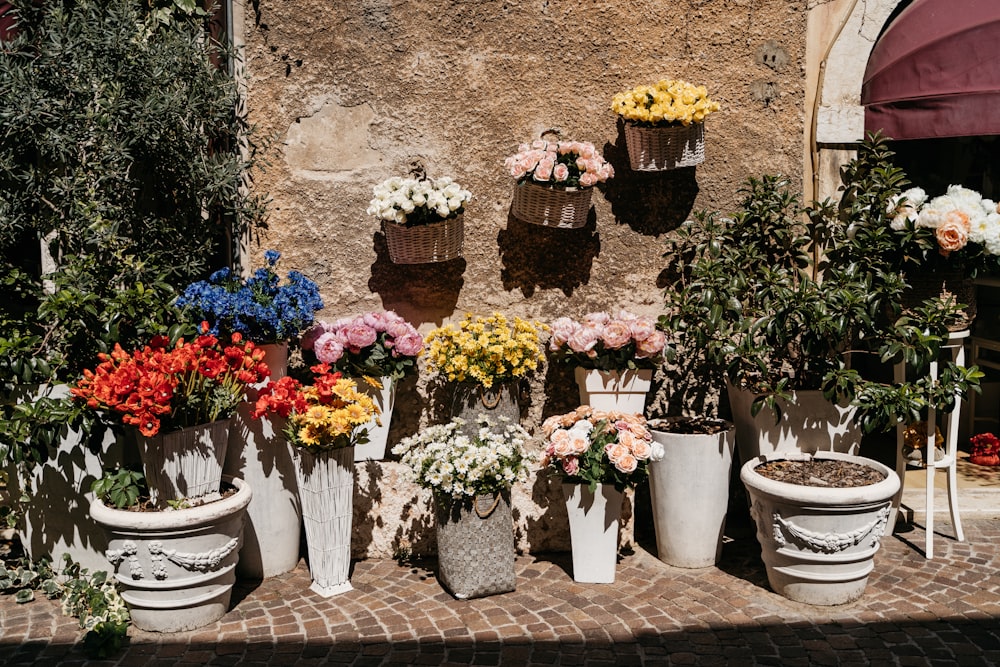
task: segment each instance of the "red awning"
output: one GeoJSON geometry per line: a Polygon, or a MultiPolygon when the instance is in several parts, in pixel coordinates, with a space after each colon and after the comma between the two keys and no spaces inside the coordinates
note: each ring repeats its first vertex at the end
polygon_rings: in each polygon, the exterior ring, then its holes
{"type": "Polygon", "coordinates": [[[872,51],[864,78],[861,100],[865,108],[865,131],[870,132],[881,129],[886,136],[895,139],[911,139],[965,136],[1000,135],[1000,0],[915,0],[912,4],[901,12],[882,34],[872,51]]]}

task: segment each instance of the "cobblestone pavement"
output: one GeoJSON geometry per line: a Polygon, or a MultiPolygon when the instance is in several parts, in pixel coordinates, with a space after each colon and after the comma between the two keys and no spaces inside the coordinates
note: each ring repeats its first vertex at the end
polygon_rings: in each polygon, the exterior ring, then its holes
{"type": "MultiPolygon", "coordinates": [[[[290,573],[235,592],[233,609],[217,624],[192,632],[164,635],[130,630],[128,647],[114,659],[89,665],[403,665],[407,664],[546,665],[993,665],[1000,664],[1000,516],[965,519],[967,543],[953,541],[948,522],[939,523],[938,556],[930,562],[920,552],[924,536],[919,526],[884,540],[864,597],[852,604],[824,609],[787,601],[768,590],[756,540],[749,536],[727,541],[719,567],[683,571],[663,564],[641,547],[622,559],[613,585],[585,585],[572,582],[569,554],[518,557],[516,592],[470,601],[457,601],[443,591],[433,575],[433,562],[404,566],[390,560],[356,562],[351,579],[356,590],[328,600],[308,592],[309,578],[304,563],[290,573]]],[[[56,604],[44,599],[18,606],[8,597],[0,599],[0,665],[85,665],[76,619],[61,616],[56,604]]]]}

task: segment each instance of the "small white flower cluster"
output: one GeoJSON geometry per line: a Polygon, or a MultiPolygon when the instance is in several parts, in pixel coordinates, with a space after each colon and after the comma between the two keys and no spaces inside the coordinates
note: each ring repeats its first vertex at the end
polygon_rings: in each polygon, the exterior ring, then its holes
{"type": "Polygon", "coordinates": [[[373,191],[374,197],[370,202],[367,213],[379,219],[400,224],[427,222],[432,222],[434,218],[444,219],[460,214],[465,205],[471,198],[471,193],[463,188],[450,177],[442,177],[434,180],[410,178],[393,177],[374,187],[373,191]]]}
{"type": "Polygon", "coordinates": [[[480,415],[478,432],[472,438],[461,431],[465,421],[457,417],[447,424],[430,426],[416,435],[404,439],[391,450],[401,457],[401,462],[407,466],[410,479],[438,494],[455,498],[493,492],[526,478],[527,466],[524,456],[524,444],[530,436],[521,426],[502,419],[500,425],[480,415]]]}

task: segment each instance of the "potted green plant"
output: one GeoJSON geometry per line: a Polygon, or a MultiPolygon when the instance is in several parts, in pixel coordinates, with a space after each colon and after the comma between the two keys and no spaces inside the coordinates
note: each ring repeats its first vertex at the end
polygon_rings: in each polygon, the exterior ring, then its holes
{"type": "Polygon", "coordinates": [[[603,311],[586,314],[579,322],[568,317],[560,317],[551,324],[551,334],[548,345],[548,355],[555,361],[574,366],[575,378],[579,388],[581,404],[601,410],[644,414],[646,398],[652,382],[653,371],[669,351],[665,346],[665,337],[652,319],[636,315],[625,310],[621,310],[613,314],[603,311]]]}
{"type": "MultiPolygon", "coordinates": [[[[262,382],[248,387],[246,396],[234,412],[224,464],[225,474],[241,479],[250,485],[254,494],[247,511],[247,528],[238,566],[240,576],[250,579],[261,579],[293,570],[299,559],[301,514],[291,453],[281,432],[269,419],[253,419],[251,415],[262,382]]],[[[282,254],[274,250],[264,252],[265,265],[245,279],[228,267],[217,270],[206,280],[194,282],[187,286],[175,303],[190,321],[208,323],[210,333],[226,335],[238,333],[262,350],[271,381],[279,379],[287,374],[289,343],[313,323],[316,312],[324,308],[318,285],[298,271],[290,271],[284,281],[275,270],[282,254]]]]}
{"type": "Polygon", "coordinates": [[[625,489],[636,485],[646,478],[650,462],[661,459],[664,453],[661,445],[653,440],[643,417],[638,414],[595,410],[588,406],[581,406],[572,412],[547,418],[541,428],[547,442],[542,463],[552,474],[562,478],[571,538],[574,581],[591,583],[613,583],[616,568],[620,518],[625,489]]]}
{"type": "Polygon", "coordinates": [[[263,224],[263,197],[240,188],[243,176],[258,160],[253,132],[235,112],[241,94],[232,77],[210,64],[226,50],[204,36],[204,25],[195,10],[127,0],[85,0],[71,4],[17,3],[17,33],[4,41],[0,68],[0,147],[0,283],[9,297],[0,304],[0,456],[24,511],[21,539],[32,558],[66,552],[91,572],[104,566],[104,532],[89,519],[90,482],[124,458],[120,439],[69,397],[67,382],[74,382],[100,352],[110,352],[116,342],[130,349],[157,334],[188,334],[169,305],[181,287],[204,274],[210,264],[229,257],[232,244],[263,224]],[[123,81],[128,81],[128,95],[121,95],[123,81]]]}
{"type": "Polygon", "coordinates": [[[444,424],[431,426],[399,443],[391,451],[399,456],[409,475],[419,486],[432,490],[435,509],[439,578],[443,586],[457,598],[466,599],[513,591],[516,587],[514,563],[515,547],[510,498],[511,485],[526,478],[527,466],[524,447],[530,436],[522,427],[503,418],[496,420],[483,416],[476,420],[470,435],[461,417],[444,424]]]}

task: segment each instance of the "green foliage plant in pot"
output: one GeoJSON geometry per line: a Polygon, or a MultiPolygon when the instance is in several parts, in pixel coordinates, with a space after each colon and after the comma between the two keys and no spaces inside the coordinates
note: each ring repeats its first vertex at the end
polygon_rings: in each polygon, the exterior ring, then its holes
{"type": "Polygon", "coordinates": [[[203,275],[214,258],[227,256],[233,244],[263,224],[263,199],[241,187],[258,154],[249,126],[235,113],[241,95],[233,79],[212,62],[226,50],[205,36],[203,19],[192,6],[189,13],[164,2],[82,0],[74,3],[17,3],[17,33],[3,44],[4,56],[0,61],[0,283],[8,297],[0,305],[0,460],[21,470],[12,477],[26,500],[22,537],[33,557],[70,550],[77,562],[93,571],[101,560],[101,530],[88,531],[89,486],[105,467],[121,462],[121,446],[90,413],[70,401],[65,383],[74,381],[99,352],[110,352],[117,341],[128,349],[160,333],[182,334],[170,303],[181,286],[203,275]]]}

